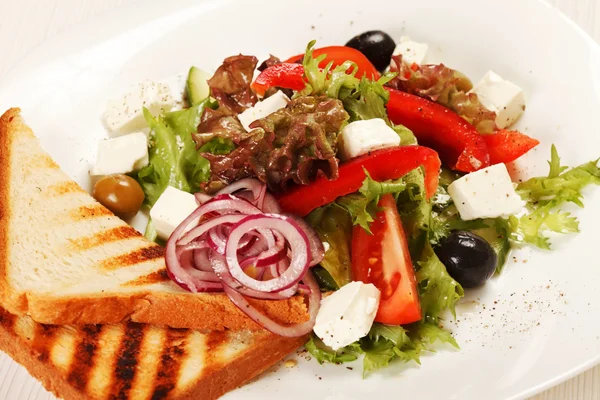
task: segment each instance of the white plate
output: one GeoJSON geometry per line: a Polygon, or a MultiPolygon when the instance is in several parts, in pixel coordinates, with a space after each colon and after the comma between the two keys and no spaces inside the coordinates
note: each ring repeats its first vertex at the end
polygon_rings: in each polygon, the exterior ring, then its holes
{"type": "MultiPolygon", "coordinates": [[[[397,38],[405,32],[418,41],[427,42],[437,58],[477,80],[490,68],[524,88],[528,96],[528,108],[518,127],[544,143],[520,161],[517,169],[524,175],[545,173],[550,144],[555,142],[565,163],[571,166],[600,156],[600,50],[596,44],[556,10],[534,0],[372,1],[270,1],[168,2],[153,0],[120,9],[45,44],[27,57],[0,86],[0,110],[19,105],[27,121],[60,165],[86,187],[89,183],[87,172],[99,139],[106,136],[99,119],[107,99],[144,78],[159,80],[186,71],[191,64],[213,70],[224,57],[241,52],[262,56],[272,53],[283,57],[302,51],[309,40],[318,39],[318,45],[343,44],[353,35],[369,29],[383,29],[397,38]]],[[[448,323],[462,347],[460,351],[444,350],[422,357],[422,365],[396,366],[363,380],[358,367],[351,371],[342,366],[323,366],[301,359],[297,368],[282,368],[225,397],[229,399],[274,398],[356,399],[391,395],[423,399],[514,399],[527,397],[578,373],[600,361],[599,323],[600,297],[595,293],[600,277],[600,267],[595,249],[600,218],[600,190],[586,195],[587,208],[576,212],[581,220],[581,233],[556,242],[555,252],[516,251],[504,274],[481,289],[469,294],[455,323],[448,323]]],[[[26,373],[4,357],[0,362],[0,399],[45,399],[50,397],[26,373]]]]}

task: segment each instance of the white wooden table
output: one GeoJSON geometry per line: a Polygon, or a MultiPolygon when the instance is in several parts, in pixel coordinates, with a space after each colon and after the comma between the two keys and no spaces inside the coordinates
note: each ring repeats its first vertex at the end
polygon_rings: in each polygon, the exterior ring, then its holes
{"type": "MultiPolygon", "coordinates": [[[[83,23],[93,17],[126,3],[130,3],[138,0],[0,0],[0,82],[10,68],[32,49],[47,39],[57,34],[75,24],[83,23]]],[[[600,400],[600,366],[599,366],[529,400],[600,400]]],[[[600,0],[544,0],[557,7],[571,18],[600,43],[600,0]]]]}

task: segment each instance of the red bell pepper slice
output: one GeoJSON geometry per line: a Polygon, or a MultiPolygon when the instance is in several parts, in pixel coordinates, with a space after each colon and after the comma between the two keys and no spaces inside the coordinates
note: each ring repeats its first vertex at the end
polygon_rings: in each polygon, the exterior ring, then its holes
{"type": "Polygon", "coordinates": [[[438,151],[442,160],[454,170],[465,172],[472,172],[490,165],[490,155],[485,141],[475,128],[457,114],[445,107],[426,99],[390,88],[386,88],[390,94],[390,98],[387,104],[388,116],[393,123],[404,125],[414,133],[420,144],[430,147],[438,151]]]}
{"type": "Polygon", "coordinates": [[[381,298],[375,321],[391,325],[399,325],[415,322],[421,319],[421,310],[414,268],[410,256],[407,239],[399,215],[394,197],[390,193],[381,197],[379,204],[380,209],[370,226],[372,234],[368,233],[365,229],[358,225],[353,228],[351,252],[352,274],[353,280],[374,284],[381,291],[381,298]]]}
{"type": "MultiPolygon", "coordinates": [[[[324,68],[331,62],[333,62],[333,67],[341,65],[347,61],[352,61],[357,65],[358,69],[356,75],[359,79],[364,76],[369,79],[377,80],[381,76],[377,70],[364,54],[354,48],[343,46],[329,46],[313,50],[313,57],[316,58],[324,54],[327,55],[325,59],[319,63],[319,68],[324,68]]],[[[298,54],[284,61],[287,63],[295,63],[303,59],[304,54],[298,54]]]]}
{"type": "Polygon", "coordinates": [[[251,86],[251,87],[259,96],[263,96],[268,89],[272,87],[279,87],[298,91],[303,89],[306,84],[304,77],[304,68],[301,64],[289,63],[280,63],[270,67],[261,72],[251,86]]]}
{"type": "Polygon", "coordinates": [[[491,134],[482,136],[486,143],[489,151],[491,164],[506,163],[511,162],[520,157],[539,144],[539,141],[524,134],[517,131],[501,130],[491,134]]]}
{"type": "Polygon", "coordinates": [[[332,202],[337,198],[358,191],[366,177],[365,168],[374,180],[381,181],[399,178],[422,165],[425,170],[425,183],[426,199],[432,198],[437,189],[441,164],[438,154],[432,149],[421,146],[402,146],[379,150],[363,156],[358,157],[340,165],[338,178],[333,181],[321,176],[309,185],[299,185],[278,196],[279,203],[283,211],[296,214],[300,216],[305,216],[315,209],[332,202]]]}

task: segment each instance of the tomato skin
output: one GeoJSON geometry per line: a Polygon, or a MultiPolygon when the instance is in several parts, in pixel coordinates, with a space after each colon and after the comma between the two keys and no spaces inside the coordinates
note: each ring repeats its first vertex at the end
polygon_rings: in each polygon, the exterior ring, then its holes
{"type": "MultiPolygon", "coordinates": [[[[376,80],[380,78],[380,74],[375,67],[363,53],[353,48],[345,46],[329,46],[313,50],[313,57],[316,58],[324,54],[327,55],[325,59],[319,63],[319,68],[325,68],[331,61],[333,64],[333,69],[347,61],[353,62],[357,65],[358,71],[357,69],[356,77],[360,78],[365,77],[369,79],[376,80]]],[[[299,61],[303,58],[304,54],[298,54],[284,61],[287,63],[295,63],[299,61]]]]}
{"type": "Polygon", "coordinates": [[[537,140],[517,131],[504,130],[500,130],[492,134],[482,136],[486,143],[489,151],[491,164],[505,163],[512,162],[526,153],[533,148],[537,146],[540,142],[537,140]]]}
{"type": "Polygon", "coordinates": [[[391,325],[400,325],[419,321],[422,317],[414,269],[408,249],[408,244],[396,206],[395,198],[390,193],[382,196],[378,206],[382,209],[376,216],[375,221],[370,224],[372,235],[359,226],[353,227],[352,242],[352,264],[353,280],[374,284],[381,292],[381,299],[375,321],[391,325]]]}

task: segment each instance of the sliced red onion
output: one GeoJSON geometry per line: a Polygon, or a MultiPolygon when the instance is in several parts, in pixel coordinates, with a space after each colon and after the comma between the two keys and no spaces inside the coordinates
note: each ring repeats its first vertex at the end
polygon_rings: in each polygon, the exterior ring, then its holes
{"type": "Polygon", "coordinates": [[[266,190],[266,186],[260,181],[256,179],[250,178],[246,178],[235,182],[225,187],[217,192],[217,195],[226,194],[233,194],[238,191],[247,190],[253,193],[253,197],[251,201],[254,203],[256,203],[261,195],[261,191],[264,197],[264,191],[266,190]]]}
{"type": "MultiPolygon", "coordinates": [[[[212,228],[225,223],[236,223],[243,219],[246,216],[242,214],[227,214],[221,216],[215,217],[207,221],[202,223],[188,232],[181,238],[177,242],[178,246],[186,245],[199,237],[208,231],[212,228]]],[[[206,206],[208,208],[213,203],[208,203],[204,205],[199,207],[199,209],[206,206]]]]}
{"type": "Polygon", "coordinates": [[[233,226],[228,239],[225,254],[226,259],[231,275],[243,285],[251,289],[263,292],[274,292],[286,289],[299,282],[308,269],[310,253],[308,239],[302,229],[290,218],[283,216],[268,214],[257,214],[248,216],[233,226]],[[238,261],[237,250],[240,239],[248,232],[253,230],[268,229],[280,232],[286,240],[290,248],[292,256],[289,268],[280,277],[265,281],[260,281],[247,276],[243,271],[238,261]]]}
{"type": "Polygon", "coordinates": [[[272,332],[285,336],[300,336],[310,331],[314,323],[320,300],[320,291],[308,267],[321,261],[324,254],[322,243],[309,225],[297,217],[277,215],[281,211],[275,198],[266,191],[266,185],[254,179],[244,179],[223,189],[214,197],[200,193],[195,194],[199,207],[177,227],[167,242],[165,258],[169,277],[178,285],[191,292],[225,291],[232,301],[251,318],[272,332]],[[283,326],[262,315],[243,296],[268,300],[279,300],[288,299],[298,293],[308,296],[310,318],[307,323],[291,326],[283,326]]]}
{"type": "Polygon", "coordinates": [[[229,271],[225,257],[215,252],[211,254],[210,260],[216,275],[223,281],[223,287],[228,287],[235,291],[250,297],[271,300],[276,300],[287,299],[293,296],[298,291],[298,286],[292,286],[291,288],[275,293],[269,293],[257,291],[244,287],[232,277],[229,271]]]}
{"type": "Polygon", "coordinates": [[[174,281],[178,285],[184,289],[194,293],[202,292],[219,291],[223,291],[223,286],[221,282],[213,282],[209,280],[210,276],[204,274],[210,274],[210,272],[201,271],[194,268],[188,262],[188,258],[184,257],[185,262],[182,265],[177,257],[174,244],[171,249],[167,249],[165,258],[167,266],[167,273],[170,279],[174,281]]]}
{"type": "Polygon", "coordinates": [[[315,324],[317,315],[320,305],[321,295],[319,287],[310,270],[307,271],[302,280],[310,290],[310,294],[308,299],[308,303],[309,320],[300,324],[289,326],[285,326],[276,322],[264,315],[249,303],[245,297],[240,293],[232,289],[226,285],[222,288],[234,304],[249,317],[254,321],[269,331],[275,334],[286,337],[299,337],[307,334],[311,332],[315,324]]]}
{"type": "Polygon", "coordinates": [[[197,192],[199,193],[195,193],[195,196],[196,202],[199,206],[213,199],[211,195],[201,192],[197,192]]]}
{"type": "Polygon", "coordinates": [[[214,272],[208,256],[210,248],[203,249],[194,251],[194,256],[195,268],[202,271],[214,272]]]}
{"type": "Polygon", "coordinates": [[[303,219],[294,215],[288,214],[283,214],[287,217],[293,219],[296,223],[304,232],[308,239],[311,257],[310,264],[311,267],[320,263],[323,259],[325,254],[325,250],[322,242],[312,227],[303,219]]]}
{"type": "Polygon", "coordinates": [[[273,195],[267,192],[264,199],[262,208],[260,207],[263,212],[266,213],[281,214],[281,209],[277,201],[273,195]]]}

